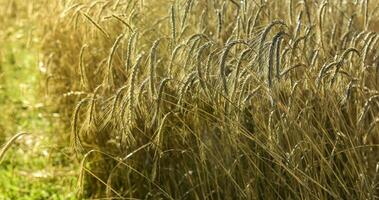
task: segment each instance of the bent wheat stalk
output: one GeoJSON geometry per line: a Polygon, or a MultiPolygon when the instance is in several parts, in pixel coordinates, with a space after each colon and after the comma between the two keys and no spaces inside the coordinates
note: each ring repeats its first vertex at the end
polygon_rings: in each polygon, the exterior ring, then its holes
{"type": "Polygon", "coordinates": [[[266,38],[270,30],[276,25],[281,25],[286,26],[286,25],[283,21],[277,20],[273,21],[272,21],[264,30],[262,34],[259,47],[258,58],[259,70],[262,70],[263,66],[262,58],[264,56],[262,55],[264,50],[263,49],[266,38]]]}
{"type": "Polygon", "coordinates": [[[85,18],[89,20],[100,32],[104,34],[104,36],[108,39],[110,38],[109,34],[106,32],[104,28],[103,28],[94,20],[87,14],[83,12],[80,13],[84,16],[85,16],[85,18]]]}
{"type": "MultiPolygon", "coordinates": [[[[281,31],[275,35],[272,41],[271,46],[269,52],[268,69],[268,85],[270,89],[272,86],[272,73],[273,69],[274,55],[276,48],[280,39],[285,33],[284,31],[281,31]]],[[[279,77],[279,68],[277,65],[277,77],[279,77]]],[[[281,58],[277,58],[278,61],[281,58]]]]}
{"type": "Polygon", "coordinates": [[[156,55],[157,49],[160,41],[158,38],[153,44],[150,51],[150,94],[152,98],[155,96],[155,68],[157,63],[156,62],[156,55]]]}
{"type": "Polygon", "coordinates": [[[231,48],[236,45],[239,44],[243,44],[247,45],[244,41],[238,40],[237,41],[233,41],[226,45],[226,46],[222,54],[220,62],[220,76],[222,79],[223,87],[225,96],[228,96],[227,78],[226,76],[227,76],[225,68],[226,63],[226,59],[231,48]]]}
{"type": "Polygon", "coordinates": [[[0,164],[1,164],[5,155],[5,154],[10,147],[17,139],[23,135],[30,134],[25,132],[21,132],[19,133],[18,133],[12,137],[9,141],[4,144],[2,148],[1,146],[0,155],[0,164]]]}

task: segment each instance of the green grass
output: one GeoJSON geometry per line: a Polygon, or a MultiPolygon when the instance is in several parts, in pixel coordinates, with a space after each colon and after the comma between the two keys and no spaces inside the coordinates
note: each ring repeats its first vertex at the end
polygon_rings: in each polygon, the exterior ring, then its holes
{"type": "Polygon", "coordinates": [[[61,138],[57,121],[59,116],[53,113],[49,113],[40,90],[40,72],[38,67],[38,52],[32,51],[27,38],[22,34],[26,32],[21,26],[17,31],[8,33],[0,42],[1,46],[0,55],[0,143],[1,145],[10,137],[20,131],[26,131],[32,134],[19,138],[15,144],[13,144],[0,165],[0,199],[29,199],[75,199],[75,191],[73,188],[76,183],[76,175],[73,171],[74,167],[69,150],[69,146],[64,142],[58,143],[58,140],[61,138]]]}

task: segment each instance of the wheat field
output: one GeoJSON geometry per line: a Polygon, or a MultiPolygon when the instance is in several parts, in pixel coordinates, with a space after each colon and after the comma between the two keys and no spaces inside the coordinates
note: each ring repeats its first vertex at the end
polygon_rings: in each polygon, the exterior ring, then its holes
{"type": "MultiPolygon", "coordinates": [[[[310,0],[73,0],[51,1],[34,0],[35,6],[29,6],[29,20],[35,24],[34,35],[43,70],[40,80],[49,110],[62,116],[59,127],[61,142],[68,145],[78,164],[73,171],[77,172],[76,198],[81,199],[379,199],[379,5],[377,0],[334,1],[310,0]]],[[[26,5],[26,1],[13,0],[13,5],[26,5]]]]}

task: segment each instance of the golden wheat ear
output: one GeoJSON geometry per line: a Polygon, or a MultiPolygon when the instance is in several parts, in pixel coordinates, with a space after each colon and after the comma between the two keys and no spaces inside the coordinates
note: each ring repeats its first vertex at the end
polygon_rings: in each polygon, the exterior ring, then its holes
{"type": "Polygon", "coordinates": [[[3,159],[4,156],[7,151],[10,147],[17,139],[23,135],[30,134],[25,132],[20,132],[15,135],[7,142],[1,147],[0,154],[0,164],[2,163],[3,159]]]}

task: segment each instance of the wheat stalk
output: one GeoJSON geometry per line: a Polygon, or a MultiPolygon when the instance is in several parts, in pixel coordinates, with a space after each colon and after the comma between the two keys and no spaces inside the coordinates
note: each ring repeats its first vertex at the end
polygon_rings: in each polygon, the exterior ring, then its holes
{"type": "Polygon", "coordinates": [[[100,32],[104,34],[105,37],[109,39],[110,37],[108,33],[95,21],[87,14],[83,12],[80,13],[86,17],[84,18],[87,18],[99,31],[100,29],[100,32]]]}
{"type": "Polygon", "coordinates": [[[173,71],[172,73],[173,69],[172,71],[173,67],[173,64],[175,60],[175,59],[177,56],[178,51],[183,48],[186,47],[186,44],[181,44],[177,46],[176,46],[172,52],[169,66],[169,74],[172,75],[173,71]]]}
{"type": "Polygon", "coordinates": [[[196,71],[194,71],[190,73],[186,76],[184,83],[183,81],[182,87],[179,90],[179,94],[178,101],[177,105],[180,106],[182,103],[182,101],[185,95],[190,84],[194,79],[196,74],[196,71]]]}
{"type": "MultiPolygon", "coordinates": [[[[275,57],[274,55],[276,48],[277,50],[278,42],[280,39],[285,33],[286,32],[282,31],[278,33],[274,36],[274,37],[272,41],[271,46],[269,52],[268,69],[268,85],[270,89],[272,86],[272,72],[274,59],[275,57]]],[[[279,68],[277,64],[277,76],[279,73],[279,68]]],[[[278,61],[281,58],[277,58],[278,61]]]]}
{"type": "Polygon", "coordinates": [[[87,89],[89,88],[88,81],[86,74],[86,71],[84,67],[84,57],[83,59],[84,50],[89,46],[85,44],[86,45],[83,45],[80,51],[79,60],[79,66],[81,78],[81,82],[82,82],[84,88],[87,89]]]}
{"type": "Polygon", "coordinates": [[[132,32],[134,32],[133,27],[132,29],[131,25],[128,24],[130,23],[128,23],[123,19],[120,17],[114,14],[112,14],[112,18],[113,17],[118,20],[126,26],[124,27],[126,27],[132,32]]]}
{"type": "Polygon", "coordinates": [[[173,4],[171,7],[171,25],[172,37],[174,44],[176,41],[176,23],[175,8],[173,4]]]}
{"type": "Polygon", "coordinates": [[[233,41],[228,43],[224,49],[224,50],[221,57],[220,64],[219,69],[220,67],[220,77],[222,78],[222,82],[225,96],[227,97],[228,95],[227,78],[225,67],[226,63],[226,59],[231,48],[236,45],[240,44],[244,44],[247,45],[244,41],[240,40],[236,40],[238,41],[233,41]]]}
{"type": "Polygon", "coordinates": [[[222,14],[220,10],[218,10],[217,13],[217,38],[221,39],[222,23],[222,14]]]}
{"type": "Polygon", "coordinates": [[[247,35],[251,35],[252,30],[254,29],[256,25],[261,12],[262,12],[263,8],[267,5],[265,4],[264,4],[259,7],[257,12],[254,18],[253,24],[248,32],[249,34],[247,35]]]}
{"type": "Polygon", "coordinates": [[[303,0],[303,6],[304,4],[306,15],[307,13],[308,24],[312,24],[311,17],[310,8],[309,10],[308,3],[305,1],[307,0],[303,0]]]}
{"type": "Polygon", "coordinates": [[[87,97],[87,98],[82,99],[76,106],[74,111],[72,123],[72,128],[73,142],[75,149],[76,153],[78,150],[83,151],[83,148],[81,139],[78,132],[78,127],[79,129],[78,123],[80,111],[81,108],[84,104],[85,103],[91,99],[87,97]]]}
{"type": "Polygon", "coordinates": [[[346,58],[349,55],[347,54],[353,53],[357,54],[359,57],[360,55],[359,51],[355,48],[351,47],[351,48],[346,49],[341,56],[339,60],[337,66],[336,64],[336,69],[334,73],[333,77],[331,81],[331,85],[332,84],[334,83],[338,73],[341,67],[343,62],[346,58]]]}
{"type": "Polygon", "coordinates": [[[156,54],[157,48],[159,44],[159,39],[153,43],[153,44],[150,51],[150,94],[152,98],[155,96],[155,76],[156,58],[156,54]]]}
{"type": "Polygon", "coordinates": [[[161,105],[162,97],[164,90],[164,88],[168,81],[173,80],[170,78],[164,78],[161,82],[159,87],[158,96],[156,102],[155,112],[154,112],[151,124],[153,124],[155,122],[160,110],[161,105]]]}
{"type": "Polygon", "coordinates": [[[150,78],[149,77],[145,79],[140,85],[139,91],[138,93],[137,102],[141,102],[141,96],[143,95],[145,88],[146,84],[150,81],[150,78]]]}
{"type": "Polygon", "coordinates": [[[108,74],[107,78],[108,80],[108,84],[113,86],[114,85],[113,76],[113,68],[112,70],[113,59],[117,49],[121,41],[124,36],[124,34],[120,34],[116,39],[111,49],[110,54],[107,61],[108,65],[108,74]]]}
{"type": "Polygon", "coordinates": [[[320,83],[323,77],[324,77],[324,73],[325,73],[332,67],[339,64],[339,62],[337,61],[333,61],[335,62],[332,62],[328,64],[327,63],[325,64],[324,65],[319,72],[319,74],[316,80],[316,85],[319,86],[320,86],[320,83]]]}
{"type": "Polygon", "coordinates": [[[369,51],[371,48],[371,46],[375,40],[376,38],[377,40],[378,36],[376,33],[372,33],[369,37],[369,38],[366,43],[365,41],[365,46],[363,51],[362,60],[362,65],[364,65],[366,63],[367,59],[367,57],[370,51],[369,51]]]}
{"type": "Polygon", "coordinates": [[[279,20],[274,20],[276,21],[272,21],[264,30],[261,37],[260,42],[258,54],[258,60],[259,68],[261,71],[263,67],[263,63],[262,61],[264,45],[266,38],[270,30],[276,25],[281,25],[285,26],[285,24],[284,22],[279,20]]]}
{"type": "Polygon", "coordinates": [[[231,94],[232,99],[234,99],[235,95],[235,94],[237,91],[237,87],[239,80],[239,76],[242,63],[243,60],[246,56],[247,55],[253,50],[249,48],[250,49],[245,49],[240,55],[238,61],[236,65],[236,70],[234,78],[233,90],[231,94]]]}
{"type": "Polygon", "coordinates": [[[134,111],[134,90],[136,82],[138,71],[139,73],[139,70],[142,58],[142,54],[138,55],[138,56],[136,60],[136,64],[133,66],[132,70],[132,74],[130,79],[128,95],[129,97],[129,103],[128,108],[129,106],[129,112],[127,120],[128,123],[131,124],[133,119],[134,111]]]}
{"type": "Polygon", "coordinates": [[[302,23],[301,18],[302,20],[303,11],[300,11],[299,15],[298,15],[296,27],[295,33],[293,38],[295,39],[300,35],[302,23]]]}
{"type": "Polygon", "coordinates": [[[289,17],[289,21],[292,26],[293,22],[293,0],[289,0],[288,8],[289,12],[288,10],[289,17]]]}
{"type": "Polygon", "coordinates": [[[103,85],[100,85],[96,87],[93,93],[91,102],[90,103],[90,108],[89,119],[89,123],[91,123],[94,117],[94,113],[96,101],[96,98],[100,89],[103,85]]]}
{"type": "Polygon", "coordinates": [[[28,134],[30,133],[24,132],[20,132],[15,135],[10,139],[1,147],[0,152],[0,164],[1,164],[5,155],[5,154],[11,146],[17,139],[24,135],[28,134]]]}
{"type": "Polygon", "coordinates": [[[193,0],[188,0],[186,5],[182,20],[181,26],[182,30],[184,26],[187,18],[188,14],[189,13],[193,3],[193,0]]]}
{"type": "Polygon", "coordinates": [[[115,116],[117,104],[121,97],[123,91],[127,89],[128,86],[126,85],[118,89],[115,96],[113,105],[111,110],[111,114],[110,115],[114,117],[115,116]]]}
{"type": "Polygon", "coordinates": [[[130,68],[132,64],[131,63],[131,54],[133,47],[133,42],[137,35],[137,32],[134,32],[130,37],[128,41],[126,60],[126,67],[127,71],[129,71],[129,67],[130,68]]]}
{"type": "Polygon", "coordinates": [[[366,0],[365,3],[363,1],[361,2],[364,3],[364,26],[364,30],[367,31],[369,24],[369,15],[368,10],[369,4],[369,0],[366,0]]]}
{"type": "MultiPolygon", "coordinates": [[[[201,37],[196,37],[193,42],[191,46],[189,51],[188,52],[185,62],[184,66],[184,70],[187,70],[188,67],[191,59],[192,56],[193,58],[193,53],[198,45],[199,45],[201,37]]],[[[190,41],[189,39],[188,44],[190,41]]]]}
{"type": "Polygon", "coordinates": [[[208,92],[206,84],[202,71],[202,65],[201,58],[203,51],[207,48],[211,47],[212,43],[213,42],[207,42],[199,48],[197,55],[197,71],[200,83],[201,86],[205,93],[209,93],[208,92]]]}

